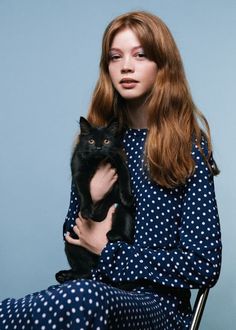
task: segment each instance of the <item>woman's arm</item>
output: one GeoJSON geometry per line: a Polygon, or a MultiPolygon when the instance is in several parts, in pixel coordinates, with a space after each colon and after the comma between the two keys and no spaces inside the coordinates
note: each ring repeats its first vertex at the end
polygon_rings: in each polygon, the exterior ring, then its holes
{"type": "MultiPolygon", "coordinates": [[[[99,255],[107,243],[107,238],[106,234],[111,228],[112,214],[114,211],[114,205],[109,210],[106,219],[99,223],[87,219],[83,219],[79,213],[80,207],[80,200],[76,186],[74,183],[72,183],[69,209],[65,221],[63,231],[65,238],[69,243],[82,246],[99,255]],[[77,239],[79,235],[80,239],[77,239]]],[[[94,203],[102,199],[107,194],[114,184],[118,177],[115,169],[111,167],[111,164],[107,163],[100,166],[91,180],[90,187],[91,196],[94,203]]]]}
{"type": "Polygon", "coordinates": [[[143,280],[150,280],[159,284],[173,287],[188,288],[197,288],[203,286],[213,286],[216,282],[220,273],[221,259],[221,240],[219,220],[215,196],[214,185],[213,178],[196,145],[192,153],[196,163],[196,169],[194,175],[189,179],[184,188],[182,207],[181,223],[179,227],[179,241],[177,246],[172,249],[154,249],[142,247],[142,243],[132,245],[122,242],[108,243],[102,253],[98,268],[94,274],[95,278],[102,280],[107,278],[112,282],[143,280]]]}
{"type": "Polygon", "coordinates": [[[72,238],[69,232],[66,234],[65,238],[67,242],[78,246],[81,246],[94,253],[100,255],[102,251],[105,247],[108,242],[107,233],[111,229],[112,223],[112,215],[115,210],[115,206],[111,206],[109,210],[105,219],[101,222],[97,222],[90,220],[82,218],[80,214],[78,218],[76,219],[76,223],[73,229],[75,234],[77,235],[77,238],[72,238]]]}
{"type": "Polygon", "coordinates": [[[70,198],[70,202],[67,214],[64,222],[63,229],[63,233],[64,237],[68,232],[73,232],[73,228],[75,224],[75,221],[78,216],[80,208],[80,198],[77,191],[76,186],[72,180],[70,198]]]}

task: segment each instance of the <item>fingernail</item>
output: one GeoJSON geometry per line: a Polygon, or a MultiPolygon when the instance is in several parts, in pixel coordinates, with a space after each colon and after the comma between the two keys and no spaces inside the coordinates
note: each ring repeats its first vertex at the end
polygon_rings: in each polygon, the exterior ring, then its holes
{"type": "Polygon", "coordinates": [[[114,206],[116,209],[118,207],[118,203],[115,203],[114,206]]]}

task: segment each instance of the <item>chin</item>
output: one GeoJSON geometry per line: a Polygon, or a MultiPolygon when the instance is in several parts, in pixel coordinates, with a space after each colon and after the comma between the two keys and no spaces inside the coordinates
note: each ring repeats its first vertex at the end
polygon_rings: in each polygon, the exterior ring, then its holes
{"type": "Polygon", "coordinates": [[[147,96],[142,94],[143,95],[123,95],[121,94],[122,97],[128,102],[138,102],[143,103],[146,99],[147,96]]]}
{"type": "Polygon", "coordinates": [[[130,93],[124,93],[124,92],[119,94],[126,100],[136,100],[143,99],[144,95],[142,94],[132,93],[128,92],[130,93]]]}

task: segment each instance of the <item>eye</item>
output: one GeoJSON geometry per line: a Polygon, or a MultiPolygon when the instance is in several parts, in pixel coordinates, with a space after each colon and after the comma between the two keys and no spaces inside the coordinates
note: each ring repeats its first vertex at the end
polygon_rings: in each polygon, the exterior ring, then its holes
{"type": "Polygon", "coordinates": [[[144,52],[139,52],[135,54],[135,58],[136,56],[139,60],[140,59],[146,58],[146,56],[144,52]]]}
{"type": "Polygon", "coordinates": [[[116,61],[120,59],[121,57],[121,55],[117,53],[110,53],[109,56],[110,61],[116,61]]]}
{"type": "Polygon", "coordinates": [[[89,138],[88,143],[92,145],[93,143],[94,145],[95,141],[94,139],[90,139],[89,138]]]}
{"type": "Polygon", "coordinates": [[[104,139],[103,143],[106,145],[108,145],[110,142],[110,140],[108,139],[104,139]]]}

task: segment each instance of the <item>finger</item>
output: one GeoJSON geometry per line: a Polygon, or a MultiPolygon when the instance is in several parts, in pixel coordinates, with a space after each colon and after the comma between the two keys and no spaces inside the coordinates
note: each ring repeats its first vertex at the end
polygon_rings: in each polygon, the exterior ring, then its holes
{"type": "Polygon", "coordinates": [[[115,211],[115,210],[118,205],[119,204],[113,204],[109,209],[107,215],[108,217],[112,215],[115,211]]]}
{"type": "Polygon", "coordinates": [[[77,217],[75,221],[76,223],[76,224],[78,227],[82,224],[84,219],[82,217],[80,211],[79,214],[78,219],[77,217]]]}
{"type": "Polygon", "coordinates": [[[115,173],[115,176],[114,174],[111,180],[111,182],[112,184],[117,181],[118,177],[117,173],[115,173]]]}
{"type": "Polygon", "coordinates": [[[111,168],[110,170],[110,174],[114,176],[115,174],[116,176],[116,169],[115,168],[111,168]]]}
{"type": "Polygon", "coordinates": [[[79,229],[78,226],[74,226],[73,229],[73,230],[78,237],[81,235],[79,234],[81,234],[79,229]]]}
{"type": "Polygon", "coordinates": [[[111,163],[107,162],[104,162],[103,164],[103,168],[108,170],[111,169],[111,163]]]}
{"type": "Polygon", "coordinates": [[[68,243],[79,246],[80,244],[80,243],[79,239],[75,239],[70,236],[70,234],[67,234],[65,237],[65,239],[68,243]]]}
{"type": "Polygon", "coordinates": [[[76,218],[75,222],[78,227],[80,220],[79,216],[78,218],[76,218]]]}
{"type": "Polygon", "coordinates": [[[105,175],[109,174],[110,175],[114,175],[116,172],[116,168],[112,167],[113,166],[109,163],[108,163],[103,167],[104,173],[105,175]]]}
{"type": "Polygon", "coordinates": [[[106,161],[102,161],[98,167],[97,171],[98,170],[105,171],[106,172],[110,170],[111,166],[111,164],[109,163],[104,162],[106,161]]]}

